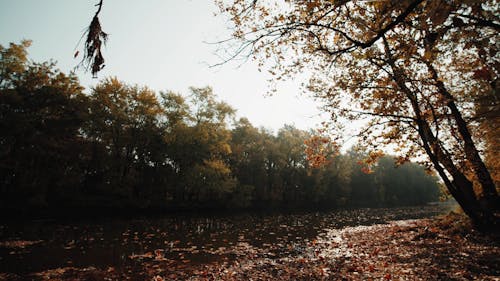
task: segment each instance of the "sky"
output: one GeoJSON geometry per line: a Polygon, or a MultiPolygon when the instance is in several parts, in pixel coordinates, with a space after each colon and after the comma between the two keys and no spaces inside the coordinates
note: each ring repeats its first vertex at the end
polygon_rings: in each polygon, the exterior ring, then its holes
{"type": "MultiPolygon", "coordinates": [[[[127,83],[147,86],[157,91],[172,91],[185,95],[189,95],[189,87],[212,87],[217,96],[237,110],[238,117],[247,117],[254,126],[267,128],[276,131],[286,123],[301,129],[310,129],[318,126],[324,117],[318,108],[319,104],[300,92],[299,81],[289,81],[278,85],[277,92],[271,96],[268,95],[270,76],[264,72],[259,72],[255,62],[249,61],[245,63],[233,62],[214,68],[209,66],[222,62],[215,54],[218,46],[210,43],[226,39],[231,35],[229,20],[223,16],[213,16],[217,9],[212,0],[105,0],[99,17],[103,30],[109,34],[109,40],[104,50],[106,66],[99,74],[98,79],[93,79],[91,74],[80,70],[75,71],[83,85],[89,88],[105,77],[114,76],[127,83]]],[[[6,46],[11,42],[19,42],[23,39],[31,39],[33,43],[29,50],[30,58],[36,62],[55,60],[58,68],[65,72],[71,72],[80,61],[81,57],[72,58],[77,49],[83,54],[83,42],[78,43],[95,12],[98,0],[0,0],[0,44],[6,46]]]]}

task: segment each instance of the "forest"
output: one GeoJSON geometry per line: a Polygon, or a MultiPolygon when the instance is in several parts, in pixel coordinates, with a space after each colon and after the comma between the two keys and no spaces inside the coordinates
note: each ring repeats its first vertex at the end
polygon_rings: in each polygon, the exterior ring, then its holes
{"type": "MultiPolygon", "coordinates": [[[[102,0],[75,2],[61,1],[23,5],[11,0],[0,4],[0,85],[0,281],[45,280],[442,280],[500,280],[500,111],[499,0],[451,0],[300,0],[262,1],[250,0],[172,1],[148,1],[148,5],[102,0]],[[320,104],[316,129],[300,125],[300,115],[291,106],[294,95],[306,96],[320,104]],[[253,94],[265,92],[259,85],[267,79],[268,93],[287,96],[266,113],[253,94]],[[233,72],[228,65],[243,66],[233,72]],[[227,69],[213,74],[208,70],[227,69]]],[[[297,102],[302,109],[310,108],[303,99],[297,102]]]]}
{"type": "Polygon", "coordinates": [[[438,200],[440,191],[437,177],[425,171],[423,167],[413,163],[407,163],[397,167],[394,157],[384,156],[368,168],[363,160],[369,155],[356,147],[340,154],[335,147],[327,147],[325,165],[313,166],[307,153],[308,144],[317,138],[315,131],[304,131],[287,124],[276,132],[264,128],[255,128],[246,117],[237,119],[235,109],[217,97],[210,87],[190,88],[188,94],[184,95],[170,91],[156,92],[145,86],[131,85],[114,77],[103,79],[90,89],[84,89],[73,73],[65,74],[58,70],[54,62],[33,62],[28,57],[29,40],[0,47],[0,204],[3,209],[20,211],[39,210],[145,209],[176,210],[210,209],[315,208],[373,207],[415,205],[438,200]]]}

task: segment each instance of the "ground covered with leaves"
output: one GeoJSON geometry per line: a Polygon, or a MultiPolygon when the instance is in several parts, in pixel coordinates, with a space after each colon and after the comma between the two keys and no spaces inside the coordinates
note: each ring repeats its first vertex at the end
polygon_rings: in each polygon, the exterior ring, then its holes
{"type": "MultiPolygon", "coordinates": [[[[165,252],[159,250],[129,257],[134,262],[123,268],[108,267],[104,268],[91,267],[79,268],[70,266],[21,275],[9,273],[0,273],[0,280],[191,280],[500,280],[500,259],[499,236],[483,235],[469,228],[458,215],[452,215],[439,219],[405,220],[368,226],[360,226],[329,230],[304,245],[288,245],[287,255],[277,255],[243,241],[233,246],[219,248],[215,254],[225,257],[217,262],[203,263],[191,263],[185,256],[177,259],[165,258],[165,252]]],[[[18,241],[5,245],[13,248],[20,247],[28,247],[33,243],[18,241]]]]}

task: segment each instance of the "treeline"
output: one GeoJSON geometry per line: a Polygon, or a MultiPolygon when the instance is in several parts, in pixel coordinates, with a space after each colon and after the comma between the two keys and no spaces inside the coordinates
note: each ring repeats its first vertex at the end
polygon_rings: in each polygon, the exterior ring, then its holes
{"type": "Polygon", "coordinates": [[[358,163],[365,155],[352,151],[335,157],[320,169],[309,166],[305,152],[304,142],[312,137],[311,133],[286,125],[275,134],[263,128],[256,128],[246,119],[234,120],[235,110],[215,96],[210,88],[191,88],[188,96],[167,92],[156,93],[148,88],[128,85],[114,78],[105,79],[86,93],[73,74],[67,75],[56,70],[53,63],[36,63],[28,61],[26,51],[29,41],[0,48],[0,202],[3,208],[27,209],[34,208],[129,208],[193,209],[198,208],[324,207],[387,206],[420,204],[438,199],[437,179],[425,173],[423,167],[410,163],[395,169],[393,158],[383,157],[373,168],[373,173],[363,173],[358,163]]]}

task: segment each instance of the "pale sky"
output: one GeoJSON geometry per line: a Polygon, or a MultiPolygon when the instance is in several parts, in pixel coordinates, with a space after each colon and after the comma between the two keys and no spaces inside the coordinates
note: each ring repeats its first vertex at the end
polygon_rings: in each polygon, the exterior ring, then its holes
{"type": "MultiPolygon", "coordinates": [[[[208,65],[221,62],[214,54],[217,47],[206,43],[228,38],[230,32],[227,28],[229,24],[226,18],[213,16],[217,9],[212,0],[104,0],[100,18],[103,30],[110,35],[105,51],[106,66],[97,79],[92,79],[91,74],[80,70],[76,72],[85,88],[94,85],[101,79],[108,76],[116,76],[125,83],[144,85],[158,91],[170,90],[187,95],[189,86],[200,87],[211,86],[218,97],[235,108],[239,117],[246,117],[256,126],[262,126],[275,130],[286,124],[291,124],[301,129],[314,128],[322,121],[317,103],[300,94],[299,83],[294,81],[278,86],[278,93],[271,97],[267,96],[269,75],[259,72],[255,63],[250,61],[239,67],[238,63],[227,64],[217,68],[209,68],[208,65]]],[[[78,63],[81,57],[74,59],[75,48],[95,13],[97,0],[0,0],[0,44],[6,46],[11,42],[19,42],[23,39],[30,39],[34,42],[29,50],[30,56],[34,61],[39,62],[55,59],[58,68],[65,72],[71,71],[78,63]]],[[[83,43],[80,43],[79,49],[82,53],[83,43]]]]}

